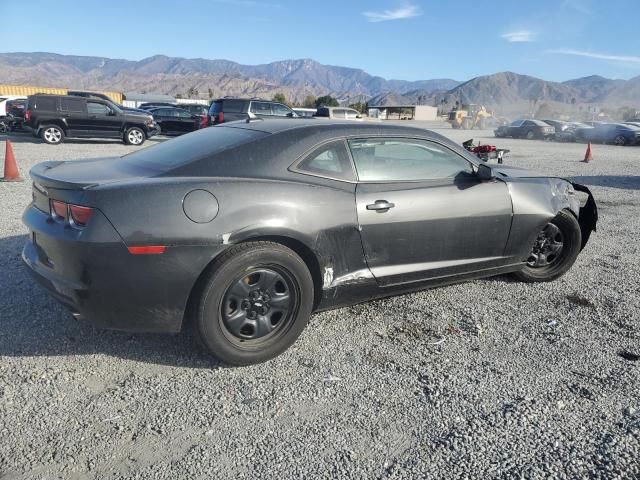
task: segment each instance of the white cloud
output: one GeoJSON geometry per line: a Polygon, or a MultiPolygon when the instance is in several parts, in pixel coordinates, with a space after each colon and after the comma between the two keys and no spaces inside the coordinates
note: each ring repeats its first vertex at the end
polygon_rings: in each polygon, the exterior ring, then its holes
{"type": "Polygon", "coordinates": [[[415,5],[406,5],[402,7],[394,10],[387,10],[376,12],[370,11],[362,12],[369,22],[379,22],[404,19],[415,17],[422,15],[422,13],[419,7],[415,5]]]}
{"type": "Polygon", "coordinates": [[[602,60],[613,61],[635,64],[640,64],[640,56],[633,56],[615,55],[593,52],[569,49],[555,49],[553,50],[548,50],[547,53],[578,56],[602,60]]]}
{"type": "Polygon", "coordinates": [[[534,42],[536,35],[536,33],[528,30],[516,30],[518,31],[507,32],[501,35],[501,37],[509,42],[534,42]]]}

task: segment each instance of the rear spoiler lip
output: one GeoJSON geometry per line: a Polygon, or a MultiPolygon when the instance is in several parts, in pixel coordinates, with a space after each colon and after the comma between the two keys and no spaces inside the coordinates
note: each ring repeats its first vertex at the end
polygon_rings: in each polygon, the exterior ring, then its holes
{"type": "Polygon", "coordinates": [[[70,182],[54,178],[46,175],[47,171],[65,162],[62,161],[48,161],[37,164],[30,169],[29,174],[35,183],[37,183],[40,189],[76,190],[84,190],[92,187],[97,184],[94,182],[89,183],[75,182],[70,182]]]}

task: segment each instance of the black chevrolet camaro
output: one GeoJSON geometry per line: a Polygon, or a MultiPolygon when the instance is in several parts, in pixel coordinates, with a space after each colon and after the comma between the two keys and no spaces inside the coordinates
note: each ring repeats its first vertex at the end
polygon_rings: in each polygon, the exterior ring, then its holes
{"type": "Polygon", "coordinates": [[[312,312],[469,279],[509,273],[524,281],[548,281],[558,278],[570,268],[597,223],[597,206],[586,188],[563,179],[543,177],[514,167],[488,165],[449,140],[431,131],[404,126],[296,119],[235,122],[208,128],[117,158],[44,162],[32,168],[33,200],[22,217],[31,232],[22,256],[35,278],[76,315],[101,327],[140,331],[176,332],[189,322],[204,346],[216,357],[231,364],[248,364],[270,359],[288,348],[302,332],[312,312]]]}

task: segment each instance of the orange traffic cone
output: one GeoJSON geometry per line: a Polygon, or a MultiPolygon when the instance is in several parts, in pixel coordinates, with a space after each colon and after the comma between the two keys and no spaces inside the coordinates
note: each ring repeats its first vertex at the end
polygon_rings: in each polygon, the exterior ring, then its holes
{"type": "Polygon", "coordinates": [[[0,180],[0,181],[11,182],[18,182],[23,180],[20,175],[15,158],[10,140],[8,138],[6,141],[6,146],[4,168],[4,176],[0,180]]]}
{"type": "Polygon", "coordinates": [[[592,151],[592,147],[590,142],[589,141],[583,162],[585,163],[589,163],[592,159],[593,161],[592,151]]]}

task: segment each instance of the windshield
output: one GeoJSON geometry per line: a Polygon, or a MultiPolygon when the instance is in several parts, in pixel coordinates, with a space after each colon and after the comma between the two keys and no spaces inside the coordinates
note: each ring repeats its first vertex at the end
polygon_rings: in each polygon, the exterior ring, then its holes
{"type": "Polygon", "coordinates": [[[202,159],[232,148],[255,140],[269,134],[259,131],[221,126],[217,126],[204,129],[127,154],[117,160],[157,171],[163,172],[188,163],[202,159]]]}

